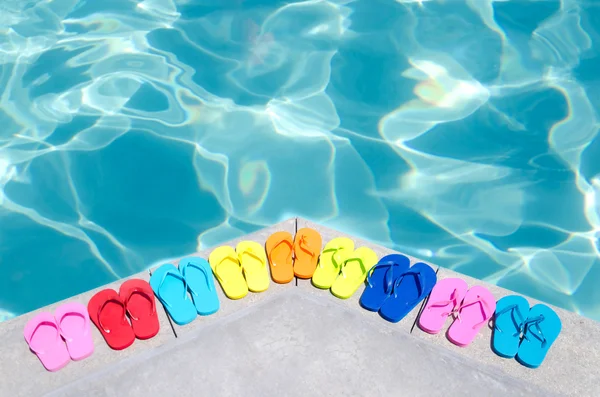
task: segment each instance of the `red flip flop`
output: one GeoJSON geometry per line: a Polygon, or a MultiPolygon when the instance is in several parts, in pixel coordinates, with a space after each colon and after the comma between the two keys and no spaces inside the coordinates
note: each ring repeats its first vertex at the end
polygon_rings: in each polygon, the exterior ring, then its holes
{"type": "Polygon", "coordinates": [[[115,350],[121,350],[130,346],[135,341],[135,336],[132,325],[127,321],[125,304],[114,289],[106,289],[100,291],[91,298],[88,304],[88,311],[90,318],[101,333],[109,347],[115,350]]]}
{"type": "Polygon", "coordinates": [[[148,339],[154,337],[159,331],[159,322],[157,313],[154,293],[148,282],[140,279],[132,279],[126,281],[120,286],[119,295],[125,306],[132,325],[135,336],[139,339],[148,339]]]}

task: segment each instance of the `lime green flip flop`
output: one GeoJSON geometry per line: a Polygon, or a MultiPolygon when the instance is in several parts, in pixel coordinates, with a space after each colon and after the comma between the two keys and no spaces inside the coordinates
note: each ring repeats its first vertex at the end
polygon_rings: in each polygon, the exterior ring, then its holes
{"type": "Polygon", "coordinates": [[[334,238],[326,244],[320,256],[319,262],[312,277],[312,283],[315,287],[323,289],[329,289],[333,284],[340,271],[342,265],[350,256],[354,250],[354,243],[351,239],[343,237],[338,238],[334,238]]]}
{"type": "Polygon", "coordinates": [[[331,290],[333,295],[341,299],[346,299],[352,296],[364,281],[368,272],[378,261],[378,256],[374,251],[366,247],[360,247],[354,251],[348,259],[342,264],[340,273],[332,285],[331,290]]]}

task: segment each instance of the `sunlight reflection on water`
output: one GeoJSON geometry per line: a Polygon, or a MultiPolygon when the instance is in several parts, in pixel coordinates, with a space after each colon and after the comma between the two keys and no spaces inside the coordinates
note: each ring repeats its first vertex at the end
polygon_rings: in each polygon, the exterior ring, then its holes
{"type": "Polygon", "coordinates": [[[580,1],[542,2],[388,0],[276,2],[241,0],[219,1],[133,0],[27,2],[10,0],[0,4],[0,84],[2,91],[0,114],[0,257],[5,275],[0,282],[0,321],[148,268],[155,263],[213,245],[292,216],[305,217],[600,320],[600,272],[598,236],[600,232],[598,109],[598,51],[600,10],[580,1]]]}

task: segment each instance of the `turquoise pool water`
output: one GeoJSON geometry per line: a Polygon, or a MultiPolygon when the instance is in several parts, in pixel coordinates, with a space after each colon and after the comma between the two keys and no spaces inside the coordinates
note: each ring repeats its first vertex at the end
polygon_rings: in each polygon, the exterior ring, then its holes
{"type": "Polygon", "coordinates": [[[590,1],[386,0],[281,2],[244,0],[56,0],[49,2],[3,0],[0,4],[0,265],[0,318],[17,315],[142,270],[158,262],[216,244],[293,216],[302,216],[600,320],[600,270],[598,237],[600,230],[600,142],[598,138],[600,7],[590,1]]]}

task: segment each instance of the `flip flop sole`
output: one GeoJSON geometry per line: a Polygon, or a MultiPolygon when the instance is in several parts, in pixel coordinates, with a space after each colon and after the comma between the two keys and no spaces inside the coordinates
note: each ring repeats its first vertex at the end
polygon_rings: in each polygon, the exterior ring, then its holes
{"type": "Polygon", "coordinates": [[[132,345],[135,340],[135,335],[129,322],[127,321],[124,307],[119,305],[120,298],[116,291],[109,289],[104,289],[95,294],[90,300],[87,307],[90,319],[101,333],[108,346],[114,350],[122,350],[132,345]],[[116,302],[107,302],[112,299],[116,302]],[[102,324],[100,324],[100,318],[102,318],[102,324]]]}
{"type": "Polygon", "coordinates": [[[464,280],[457,278],[448,278],[437,281],[431,292],[426,305],[420,315],[417,324],[422,331],[432,334],[436,334],[441,331],[454,307],[460,305],[468,289],[468,285],[464,280]]]}
{"type": "Polygon", "coordinates": [[[286,284],[290,282],[294,279],[293,257],[293,237],[289,232],[282,231],[271,234],[265,244],[265,249],[268,255],[271,276],[274,282],[281,284],[286,284]]]}
{"type": "Polygon", "coordinates": [[[412,275],[404,277],[399,285],[395,286],[395,295],[386,300],[379,311],[381,317],[390,322],[396,323],[400,321],[418,305],[421,301],[427,297],[437,282],[437,277],[435,272],[429,265],[420,262],[415,264],[408,269],[406,273],[417,271],[421,276],[421,286],[417,285],[419,279],[412,275]]]}
{"type": "Polygon", "coordinates": [[[158,316],[156,309],[156,301],[154,291],[147,281],[139,279],[130,279],[121,284],[119,291],[119,295],[126,304],[128,311],[136,317],[130,319],[134,333],[137,339],[144,340],[149,339],[158,334],[160,327],[158,316]],[[129,301],[125,302],[126,298],[129,301]]]}
{"type": "Polygon", "coordinates": [[[410,259],[404,255],[396,254],[392,254],[381,258],[374,268],[371,275],[367,275],[367,279],[369,280],[360,298],[359,303],[363,308],[370,311],[377,312],[388,297],[391,291],[385,289],[389,287],[387,281],[394,282],[394,274],[400,275],[410,268],[410,259]]]}
{"type": "Polygon", "coordinates": [[[294,253],[295,257],[294,264],[294,273],[296,277],[303,279],[310,279],[313,275],[316,269],[322,245],[322,238],[319,232],[311,228],[302,228],[297,231],[294,242],[294,253]]]}

